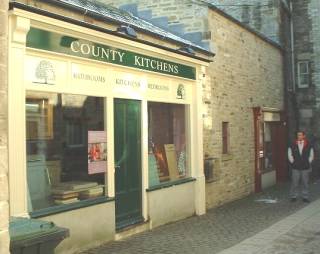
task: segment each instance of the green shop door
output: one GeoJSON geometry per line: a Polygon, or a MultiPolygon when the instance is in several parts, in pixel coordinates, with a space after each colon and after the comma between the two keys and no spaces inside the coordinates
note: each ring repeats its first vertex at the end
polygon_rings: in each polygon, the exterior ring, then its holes
{"type": "Polygon", "coordinates": [[[114,104],[114,120],[115,142],[115,190],[116,222],[116,228],[120,229],[139,222],[143,221],[142,214],[142,192],[141,159],[141,106],[140,101],[120,99],[115,99],[114,104]]]}

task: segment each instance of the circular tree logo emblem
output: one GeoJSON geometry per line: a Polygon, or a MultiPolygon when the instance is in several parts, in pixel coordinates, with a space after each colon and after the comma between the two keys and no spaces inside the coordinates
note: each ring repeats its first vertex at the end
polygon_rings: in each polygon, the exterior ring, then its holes
{"type": "Polygon", "coordinates": [[[38,80],[42,80],[41,84],[42,83],[47,84],[53,84],[53,83],[55,80],[55,71],[53,66],[51,62],[46,60],[41,60],[36,69],[36,71],[35,75],[38,80]],[[52,83],[49,83],[50,82],[52,83]]]}
{"type": "Polygon", "coordinates": [[[185,99],[185,93],[186,95],[185,89],[183,84],[179,84],[178,88],[177,89],[177,99],[185,99]]]}

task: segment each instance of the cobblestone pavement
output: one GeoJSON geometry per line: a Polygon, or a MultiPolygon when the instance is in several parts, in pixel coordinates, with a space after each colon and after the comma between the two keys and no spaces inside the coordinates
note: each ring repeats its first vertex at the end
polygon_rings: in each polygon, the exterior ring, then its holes
{"type": "Polygon", "coordinates": [[[254,253],[261,254],[271,254],[269,253],[276,254],[320,254],[320,214],[318,214],[305,221],[302,225],[299,225],[277,239],[267,247],[254,253]]]}
{"type": "Polygon", "coordinates": [[[309,205],[301,209],[251,237],[246,239],[238,244],[235,245],[218,253],[219,254],[320,254],[320,199],[315,200],[309,205]]]}
{"type": "MultiPolygon", "coordinates": [[[[245,239],[251,237],[275,223],[306,206],[306,204],[299,200],[295,203],[291,203],[288,198],[289,183],[277,185],[259,194],[253,194],[240,200],[232,202],[215,209],[208,210],[206,214],[202,216],[196,216],[180,221],[162,226],[120,241],[115,241],[80,253],[83,254],[109,254],[113,253],[122,254],[146,254],[150,253],[155,254],[204,254],[208,253],[213,254],[217,253],[239,243],[245,239]],[[263,199],[277,200],[277,203],[268,203],[257,201],[263,199]]],[[[320,198],[320,181],[316,180],[310,185],[311,201],[320,198]]],[[[320,235],[317,231],[312,237],[312,241],[319,241],[320,235]]],[[[305,254],[320,253],[320,248],[317,252],[291,252],[294,253],[305,254]]],[[[262,254],[274,254],[273,250],[262,254]]],[[[303,235],[306,233],[298,230],[297,233],[303,235]]],[[[288,252],[276,252],[278,254],[288,252]]]]}

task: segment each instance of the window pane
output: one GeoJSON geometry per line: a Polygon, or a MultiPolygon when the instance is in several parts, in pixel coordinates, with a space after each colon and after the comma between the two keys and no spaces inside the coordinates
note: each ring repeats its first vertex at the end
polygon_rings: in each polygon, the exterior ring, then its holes
{"type": "Polygon", "coordinates": [[[309,81],[309,76],[306,74],[302,74],[304,75],[300,75],[300,85],[308,85],[309,81]]]}
{"type": "Polygon", "coordinates": [[[187,176],[188,168],[186,141],[186,126],[185,128],[186,121],[185,116],[186,106],[184,105],[169,104],[163,103],[148,103],[149,137],[149,186],[157,185],[162,182],[177,180],[187,176]]]}
{"type": "Polygon", "coordinates": [[[299,68],[300,74],[304,74],[308,73],[308,63],[306,62],[300,62],[299,64],[299,68]]]}
{"type": "Polygon", "coordinates": [[[29,207],[29,211],[33,211],[44,208],[77,202],[85,199],[103,196],[105,185],[106,157],[106,135],[104,129],[104,102],[103,98],[85,96],[35,92],[35,93],[28,92],[26,100],[26,135],[27,157],[28,203],[29,207]]]}

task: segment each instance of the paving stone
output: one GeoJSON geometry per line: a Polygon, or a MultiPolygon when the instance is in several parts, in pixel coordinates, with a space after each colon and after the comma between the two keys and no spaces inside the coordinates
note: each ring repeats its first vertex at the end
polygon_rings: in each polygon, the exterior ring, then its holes
{"type": "MultiPolygon", "coordinates": [[[[306,204],[299,200],[295,203],[291,203],[288,198],[289,188],[289,184],[285,183],[273,187],[259,194],[253,194],[245,198],[222,206],[214,209],[208,210],[206,214],[202,216],[196,216],[180,221],[162,226],[149,231],[138,234],[124,240],[116,242],[112,242],[81,253],[82,254],[102,254],[107,253],[128,254],[139,254],[143,253],[162,254],[171,253],[180,254],[214,254],[235,245],[265,229],[277,222],[296,212],[302,208],[306,207],[306,204]],[[264,198],[278,199],[278,203],[270,204],[255,201],[264,198]]],[[[320,181],[316,180],[311,186],[311,199],[315,200],[320,197],[320,181]]],[[[314,233],[310,229],[308,234],[300,232],[307,237],[303,241],[313,241],[313,237],[314,233]]],[[[277,253],[275,252],[265,252],[264,254],[277,253]]],[[[300,253],[307,254],[305,251],[300,253]]],[[[293,238],[294,236],[288,236],[293,238]]]]}

